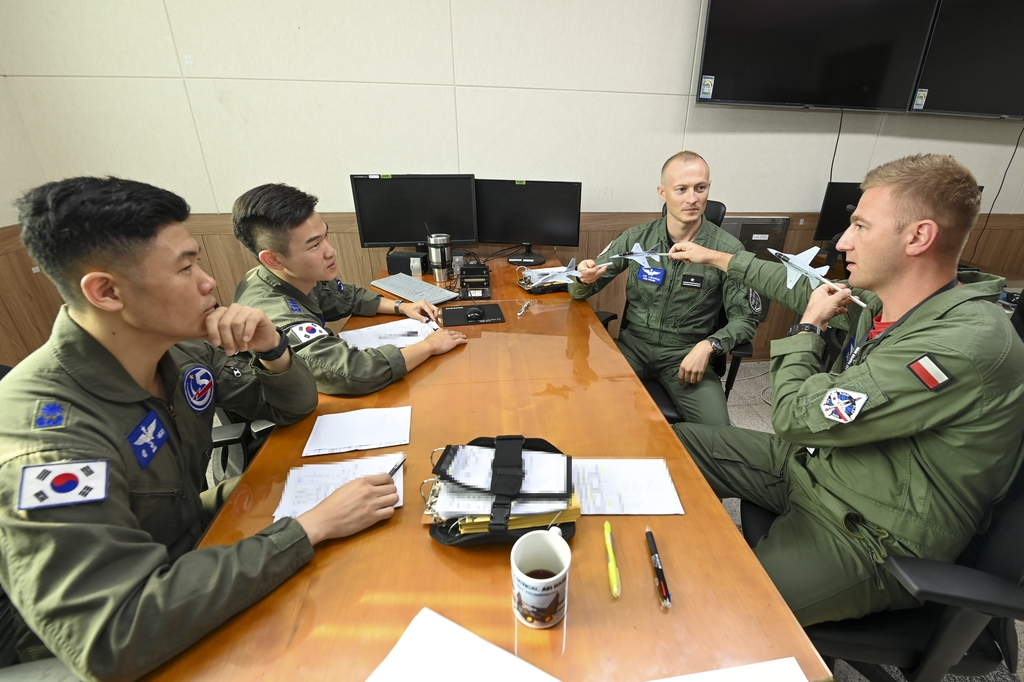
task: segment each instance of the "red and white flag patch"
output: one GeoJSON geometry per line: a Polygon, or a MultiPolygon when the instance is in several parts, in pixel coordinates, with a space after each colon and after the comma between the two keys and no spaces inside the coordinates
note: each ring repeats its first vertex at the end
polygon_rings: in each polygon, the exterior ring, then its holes
{"type": "Polygon", "coordinates": [[[936,390],[953,379],[949,375],[939,364],[936,360],[926,353],[906,366],[929,390],[936,390]]]}

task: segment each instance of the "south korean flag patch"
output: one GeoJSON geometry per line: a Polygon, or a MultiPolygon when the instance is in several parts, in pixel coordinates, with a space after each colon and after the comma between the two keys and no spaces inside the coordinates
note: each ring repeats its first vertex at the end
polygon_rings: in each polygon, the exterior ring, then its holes
{"type": "Polygon", "coordinates": [[[48,464],[23,466],[19,494],[18,510],[29,510],[99,501],[107,498],[109,461],[105,460],[90,460],[48,464]]]}
{"type": "Polygon", "coordinates": [[[319,325],[312,323],[304,323],[290,327],[288,332],[295,340],[294,347],[299,347],[321,336],[328,336],[329,332],[319,325]]]}
{"type": "Polygon", "coordinates": [[[840,388],[829,390],[822,401],[820,406],[825,417],[831,420],[842,423],[848,423],[855,420],[868,397],[866,394],[840,388]]]}

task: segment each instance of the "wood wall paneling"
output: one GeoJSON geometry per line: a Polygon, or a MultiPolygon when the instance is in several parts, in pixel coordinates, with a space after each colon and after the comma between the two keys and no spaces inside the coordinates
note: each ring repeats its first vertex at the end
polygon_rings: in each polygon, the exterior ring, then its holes
{"type": "Polygon", "coordinates": [[[26,357],[30,352],[22,339],[20,331],[14,321],[2,300],[0,300],[0,337],[2,341],[0,345],[0,363],[12,367],[26,357]]]}
{"type": "Polygon", "coordinates": [[[3,293],[3,302],[12,324],[16,329],[21,343],[3,341],[4,348],[3,355],[20,361],[24,356],[18,357],[21,352],[27,354],[42,345],[49,337],[54,319],[63,302],[53,284],[41,271],[32,272],[37,266],[22,247],[0,255],[0,289],[3,293]]]}

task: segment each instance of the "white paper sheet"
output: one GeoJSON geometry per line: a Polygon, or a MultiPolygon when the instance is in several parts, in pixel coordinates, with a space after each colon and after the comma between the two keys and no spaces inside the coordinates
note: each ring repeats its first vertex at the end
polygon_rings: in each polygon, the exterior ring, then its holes
{"type": "Polygon", "coordinates": [[[771,661],[660,679],[652,682],[748,682],[753,679],[762,682],[808,682],[795,658],[790,657],[771,661]]]}
{"type": "MultiPolygon", "coordinates": [[[[442,481],[439,485],[439,491],[434,511],[442,519],[471,515],[490,515],[495,496],[491,494],[467,489],[449,481],[442,481]]],[[[565,510],[569,504],[565,501],[531,501],[513,500],[511,507],[511,515],[542,514],[565,510]]]]}
{"type": "MultiPolygon", "coordinates": [[[[281,500],[274,514],[275,521],[285,517],[295,518],[311,509],[333,492],[350,481],[373,474],[386,473],[405,456],[400,452],[332,463],[306,465],[291,469],[285,484],[281,500]]],[[[401,507],[404,502],[403,486],[404,480],[404,464],[394,476],[399,498],[395,508],[401,507]]]]}
{"type": "Polygon", "coordinates": [[[573,482],[581,502],[583,515],[649,515],[684,514],[683,509],[665,461],[661,459],[585,459],[573,458],[573,482]]]}
{"type": "MultiPolygon", "coordinates": [[[[567,460],[564,454],[539,451],[522,450],[524,476],[521,488],[522,493],[562,493],[566,491],[566,472],[567,460]]],[[[490,488],[495,449],[479,446],[460,445],[457,450],[447,474],[463,485],[483,489],[490,488]]]]}
{"type": "Polygon", "coordinates": [[[418,680],[439,679],[448,682],[478,682],[485,679],[489,682],[558,682],[557,678],[550,675],[427,608],[423,608],[412,621],[389,654],[368,678],[366,682],[405,682],[418,680]],[[439,649],[443,649],[447,654],[439,657],[439,649]]]}
{"type": "Polygon", "coordinates": [[[439,327],[432,322],[422,322],[410,318],[372,326],[356,330],[339,332],[337,336],[353,348],[362,349],[375,348],[386,345],[393,345],[399,348],[403,348],[423,340],[439,327]]]}
{"type": "Polygon", "coordinates": [[[411,406],[403,407],[362,409],[344,413],[319,416],[316,421],[302,453],[303,457],[385,447],[408,444],[410,440],[411,414],[411,406]]]}

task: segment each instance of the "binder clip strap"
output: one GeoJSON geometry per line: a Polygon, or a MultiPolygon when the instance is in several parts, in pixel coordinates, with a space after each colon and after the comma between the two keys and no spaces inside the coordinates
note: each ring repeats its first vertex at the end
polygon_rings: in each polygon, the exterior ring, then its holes
{"type": "Polygon", "coordinates": [[[495,453],[492,466],[491,492],[495,494],[495,499],[491,509],[491,519],[488,525],[489,533],[507,533],[512,501],[519,494],[524,476],[523,469],[522,454],[524,439],[521,435],[506,435],[495,438],[495,453]]]}

